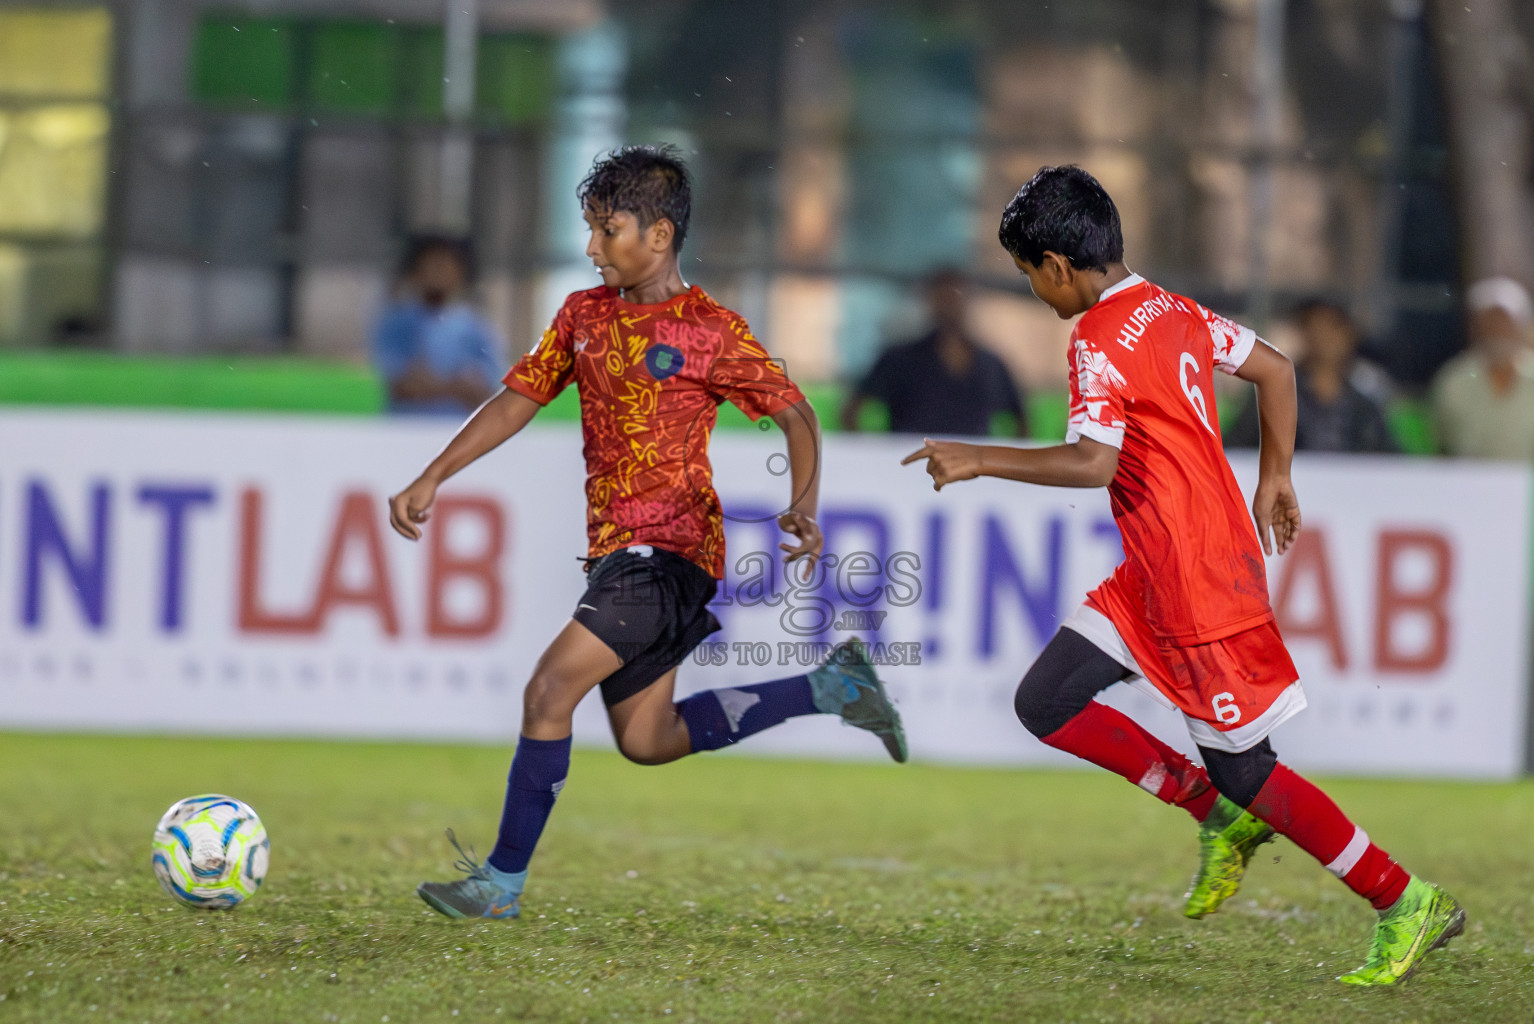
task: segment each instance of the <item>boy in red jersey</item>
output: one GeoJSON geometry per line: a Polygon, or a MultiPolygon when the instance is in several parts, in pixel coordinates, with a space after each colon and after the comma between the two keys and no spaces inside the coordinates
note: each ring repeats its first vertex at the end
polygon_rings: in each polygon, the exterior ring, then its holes
{"type": "Polygon", "coordinates": [[[1118,211],[1097,181],[1077,167],[1045,167],[1016,194],[1003,215],[999,238],[1038,296],[1063,319],[1081,316],[1070,338],[1071,406],[1066,444],[1030,450],[931,441],[903,461],[925,459],[935,487],[984,475],[1051,486],[1108,487],[1126,558],[1059,630],[1020,683],[1015,703],[1020,721],[1044,742],[1114,771],[1167,803],[1182,806],[1200,823],[1201,862],[1184,913],[1202,918],[1235,892],[1254,849],[1278,832],[1295,841],[1380,912],[1368,963],[1338,979],[1350,984],[1389,985],[1405,980],[1427,953],[1461,932],[1466,915],[1448,893],[1403,871],[1319,789],[1278,762],[1267,735],[1306,703],[1270,608],[1262,552],[1284,552],[1300,530],[1300,513],[1289,475],[1297,420],[1293,365],[1250,330],[1146,281],[1125,267],[1118,211]],[[1250,518],[1221,447],[1210,374],[1217,367],[1256,384],[1261,427],[1260,474],[1250,518]],[[1093,696],[1130,678],[1182,712],[1205,763],[1202,769],[1093,696]]]}
{"type": "Polygon", "coordinates": [[[522,733],[513,759],[497,844],[482,865],[467,856],[460,862],[468,877],[449,883],[423,882],[417,892],[431,907],[451,917],[516,917],[530,857],[568,772],[573,710],[591,688],[600,687],[619,749],[636,763],[653,765],[729,745],[797,715],[827,713],[879,735],[894,760],[907,759],[900,717],[858,646],[839,646],[828,663],[804,675],[739,688],[705,691],[673,703],[676,667],[719,623],[708,608],[725,567],[722,508],[712,485],[707,445],[719,402],[730,401],[754,420],[769,415],[786,434],[793,494],[778,523],[798,544],[781,544],[789,562],[818,557],[823,542],[816,520],[820,436],[816,416],[804,396],[752,336],[743,319],[681,279],[678,255],[690,220],[691,177],[674,149],[633,145],[598,160],[577,191],[591,235],[587,250],[604,284],[569,296],[538,346],[504,376],[505,389],[483,405],[414,483],[390,500],[391,524],[401,535],[418,540],[441,482],[520,431],[539,409],[573,381],[579,389],[587,470],[588,586],[567,624],[543,653],[524,693],[522,733]]]}

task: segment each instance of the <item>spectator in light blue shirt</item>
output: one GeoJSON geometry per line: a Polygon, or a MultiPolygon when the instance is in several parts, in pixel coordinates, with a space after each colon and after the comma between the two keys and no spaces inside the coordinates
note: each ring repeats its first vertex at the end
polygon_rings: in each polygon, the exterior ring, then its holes
{"type": "Polygon", "coordinates": [[[464,415],[476,409],[495,390],[506,367],[502,344],[493,328],[465,297],[472,277],[472,253],[467,241],[442,235],[421,235],[412,238],[403,267],[400,292],[375,325],[372,341],[373,362],[387,384],[389,412],[464,415]]]}

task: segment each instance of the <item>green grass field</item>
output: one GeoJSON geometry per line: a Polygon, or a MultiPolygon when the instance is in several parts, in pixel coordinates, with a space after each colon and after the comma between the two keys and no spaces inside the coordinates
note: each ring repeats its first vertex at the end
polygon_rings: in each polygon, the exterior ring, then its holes
{"type": "Polygon", "coordinates": [[[344,743],[67,737],[0,735],[0,1018],[9,1021],[636,1021],[1322,1021],[1530,1021],[1534,1010],[1534,785],[1338,781],[1328,787],[1384,847],[1460,896],[1472,916],[1468,931],[1399,991],[1350,991],[1330,979],[1361,961],[1372,922],[1368,908],[1286,841],[1264,848],[1241,894],[1209,921],[1184,921],[1179,898],[1196,855],[1192,822],[1107,774],[804,763],[713,755],[643,770],[605,752],[580,752],[538,855],[520,921],[463,923],[436,917],[412,893],[421,878],[449,876],[445,824],[484,849],[491,843],[510,748],[344,743]],[[149,838],[157,817],[174,799],[200,791],[231,792],[261,812],[273,841],[271,874],[258,897],[232,912],[195,912],[169,904],[149,871],[149,838]]]}

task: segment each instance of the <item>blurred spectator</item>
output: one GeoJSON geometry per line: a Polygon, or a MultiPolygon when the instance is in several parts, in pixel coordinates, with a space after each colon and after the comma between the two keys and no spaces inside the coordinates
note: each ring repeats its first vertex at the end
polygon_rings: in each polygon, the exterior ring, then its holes
{"type": "Polygon", "coordinates": [[[507,366],[499,339],[492,327],[466,300],[473,270],[472,251],[466,241],[442,235],[420,235],[411,239],[402,268],[400,286],[395,301],[387,308],[374,329],[372,343],[373,361],[388,387],[388,407],[391,412],[463,415],[478,407],[498,385],[507,366]]]}
{"type": "Polygon", "coordinates": [[[1017,437],[1027,436],[1028,425],[1022,395],[1000,358],[979,345],[965,331],[967,281],[957,270],[939,270],[929,278],[926,285],[932,330],[917,339],[887,348],[847,399],[840,420],[845,430],[856,430],[859,411],[868,399],[879,400],[888,408],[891,431],[899,433],[981,436],[989,434],[994,413],[1012,414],[1017,437]]]}
{"type": "MultiPolygon", "coordinates": [[[[1382,371],[1358,359],[1359,331],[1347,312],[1336,304],[1314,299],[1300,306],[1293,315],[1302,336],[1296,362],[1298,419],[1295,450],[1342,452],[1396,452],[1400,449],[1381,410],[1384,390],[1382,371]]],[[[1260,432],[1256,402],[1249,401],[1225,436],[1227,447],[1258,447],[1260,432]]]]}
{"type": "Polygon", "coordinates": [[[1443,367],[1433,382],[1434,409],[1441,448],[1446,454],[1493,459],[1534,460],[1534,353],[1530,347],[1529,331],[1534,315],[1527,289],[1510,278],[1492,278],[1472,284],[1466,295],[1470,332],[1470,347],[1443,367]]]}

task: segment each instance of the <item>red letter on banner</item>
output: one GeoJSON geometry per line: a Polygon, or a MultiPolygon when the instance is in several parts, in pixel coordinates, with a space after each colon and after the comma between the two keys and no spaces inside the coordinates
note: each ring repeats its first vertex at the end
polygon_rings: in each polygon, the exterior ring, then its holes
{"type": "Polygon", "coordinates": [[[478,638],[492,634],[500,627],[503,611],[503,585],[500,568],[505,542],[504,514],[498,503],[490,498],[458,497],[437,499],[433,511],[430,538],[427,586],[427,633],[435,637],[478,638]],[[449,613],[445,598],[447,584],[454,579],[472,580],[483,594],[479,615],[455,618],[449,613]],[[483,522],[486,536],[483,547],[473,554],[449,550],[448,537],[454,517],[474,516],[483,522]]]}
{"type": "Polygon", "coordinates": [[[312,614],[282,614],[269,611],[262,607],[260,575],[262,560],[262,528],[263,508],[261,492],[253,487],[242,490],[240,498],[240,538],[238,594],[238,629],[246,632],[307,634],[318,631],[312,614]]]}
{"type": "Polygon", "coordinates": [[[317,630],[323,627],[333,606],[347,604],[373,608],[378,616],[384,632],[390,636],[398,636],[400,629],[392,593],[392,588],[378,525],[378,509],[383,506],[366,493],[353,491],[344,496],[323,569],[311,617],[317,630]],[[367,556],[368,574],[365,582],[358,586],[348,586],[340,579],[341,569],[347,549],[354,541],[361,543],[367,556]]]}
{"type": "Polygon", "coordinates": [[[1440,533],[1429,531],[1383,531],[1378,541],[1378,602],[1375,629],[1375,662],[1379,669],[1409,672],[1431,672],[1441,667],[1447,658],[1451,627],[1446,605],[1453,576],[1453,550],[1448,540],[1440,533]],[[1402,556],[1409,552],[1420,552],[1432,564],[1432,576],[1424,586],[1410,591],[1400,589],[1396,579],[1396,567],[1402,556]],[[1421,652],[1401,652],[1394,637],[1394,625],[1405,616],[1415,616],[1425,620],[1431,632],[1431,640],[1421,652]]]}
{"type": "Polygon", "coordinates": [[[1328,645],[1332,664],[1339,670],[1346,670],[1348,662],[1324,532],[1316,527],[1308,527],[1299,534],[1282,563],[1282,571],[1274,604],[1277,623],[1286,640],[1301,638],[1319,638],[1328,645]],[[1314,576],[1317,599],[1315,613],[1303,620],[1295,617],[1290,608],[1292,590],[1296,579],[1304,572],[1314,576]]]}

